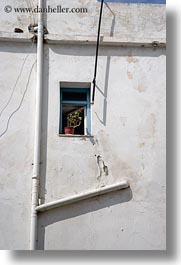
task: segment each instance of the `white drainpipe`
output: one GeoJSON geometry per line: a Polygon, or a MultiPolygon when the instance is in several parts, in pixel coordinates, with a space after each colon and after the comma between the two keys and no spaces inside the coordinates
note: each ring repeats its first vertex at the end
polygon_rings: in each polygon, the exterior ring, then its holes
{"type": "Polygon", "coordinates": [[[41,212],[45,211],[59,207],[77,202],[97,196],[101,195],[115,191],[127,188],[129,187],[129,185],[128,181],[121,181],[121,182],[107,186],[101,187],[94,190],[90,190],[83,192],[79,194],[74,195],[51,202],[37,206],[36,209],[37,211],[41,212]]]}
{"type": "MultiPolygon", "coordinates": [[[[32,186],[32,192],[31,213],[31,221],[30,242],[30,250],[36,250],[37,238],[37,212],[36,208],[38,205],[39,183],[40,160],[40,155],[41,133],[41,126],[42,104],[42,95],[43,73],[43,38],[44,33],[43,24],[43,13],[39,12],[41,13],[38,13],[38,25],[37,46],[37,77],[36,98],[35,119],[35,125],[34,146],[34,165],[33,169],[32,186]]],[[[39,0],[39,8],[43,8],[43,0],[39,0]]]]}

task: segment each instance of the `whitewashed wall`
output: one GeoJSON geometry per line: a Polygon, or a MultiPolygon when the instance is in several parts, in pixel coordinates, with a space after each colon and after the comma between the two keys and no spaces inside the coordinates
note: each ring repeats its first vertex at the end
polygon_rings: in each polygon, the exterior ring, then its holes
{"type": "Polygon", "coordinates": [[[0,45],[0,56],[1,60],[0,67],[0,150],[0,223],[0,249],[28,249],[30,212],[31,200],[31,184],[33,153],[33,127],[35,94],[34,89],[36,85],[36,65],[33,67],[29,84],[27,87],[30,70],[36,59],[35,50],[31,44],[13,44],[2,42],[0,45]],[[22,73],[15,88],[16,80],[20,73],[25,59],[27,57],[22,73]],[[25,95],[22,105],[21,103],[24,93],[25,95]]]}
{"type": "Polygon", "coordinates": [[[77,138],[66,138],[58,136],[59,121],[59,81],[90,81],[92,77],[94,48],[67,46],[52,46],[45,51],[50,62],[49,67],[48,83],[45,87],[45,101],[48,107],[44,106],[45,126],[43,133],[44,142],[43,147],[42,183],[41,192],[43,201],[47,202],[95,188],[103,184],[113,184],[125,179],[129,181],[131,185],[130,189],[96,199],[61,208],[40,215],[39,230],[39,247],[47,249],[165,249],[165,129],[165,51],[161,49],[155,50],[150,49],[112,48],[102,48],[99,61],[98,86],[101,92],[96,91],[96,102],[92,109],[92,129],[93,139],[77,138]],[[101,155],[109,171],[109,175],[100,180],[96,155],[101,155]]]}
{"type": "MultiPolygon", "coordinates": [[[[130,182],[130,188],[125,190],[57,209],[39,215],[38,232],[38,249],[166,249],[165,174],[165,66],[165,49],[109,47],[101,47],[99,60],[97,89],[95,104],[92,108],[92,134],[95,138],[64,138],[58,136],[59,120],[59,83],[63,81],[84,82],[91,82],[93,77],[95,53],[95,46],[61,45],[49,45],[45,44],[42,140],[42,154],[40,195],[43,202],[47,202],[99,186],[103,183],[110,184],[126,179],[130,182]],[[96,155],[101,155],[109,171],[109,175],[104,179],[98,179],[99,172],[96,155]]],[[[35,63],[22,105],[10,120],[8,130],[0,139],[0,210],[1,214],[0,223],[0,249],[28,249],[29,240],[32,165],[33,161],[33,141],[36,74],[36,65],[35,63]]],[[[0,135],[5,132],[8,120],[12,113],[18,108],[25,91],[31,67],[36,59],[36,48],[27,42],[23,44],[0,42],[0,106],[2,111],[11,96],[13,88],[27,54],[29,54],[11,100],[0,118],[0,135]]],[[[143,38],[151,37],[156,38],[165,38],[165,17],[164,6],[109,4],[117,15],[114,23],[110,14],[108,18],[103,20],[103,35],[119,37],[123,34],[143,38]],[[125,22],[125,16],[129,21],[125,22]]],[[[97,18],[94,14],[95,10],[98,16],[98,4],[94,5],[94,1],[69,1],[69,5],[89,6],[92,14],[61,16],[51,14],[47,16],[47,27],[50,34],[96,35],[97,18]]],[[[13,32],[14,28],[20,26],[26,30],[31,19],[27,14],[19,17],[11,15],[11,19],[3,12],[0,32],[13,32]]],[[[6,1],[0,1],[1,12],[6,1]]],[[[110,11],[104,7],[104,18],[110,11]]],[[[17,3],[26,1],[8,1],[17,3]]]]}
{"type": "MultiPolygon", "coordinates": [[[[105,36],[109,36],[112,35],[119,38],[124,36],[131,37],[150,38],[148,37],[157,38],[165,38],[165,5],[132,4],[118,3],[108,3],[104,5],[103,16],[103,20],[101,34],[105,36]]],[[[47,24],[47,27],[50,34],[77,35],[91,36],[97,34],[97,28],[100,4],[97,0],[61,0],[63,1],[55,0],[44,0],[45,6],[56,7],[60,5],[64,8],[88,8],[88,13],[68,14],[52,13],[46,14],[45,24],[47,24]]],[[[0,5],[1,22],[0,27],[0,31],[5,32],[13,32],[15,27],[20,27],[26,32],[28,32],[28,25],[31,23],[37,22],[37,14],[21,13],[15,13],[13,9],[11,13],[4,12],[4,7],[9,4],[12,8],[23,7],[37,7],[37,0],[26,1],[24,0],[9,0],[8,2],[5,0],[1,0],[0,5]]]]}

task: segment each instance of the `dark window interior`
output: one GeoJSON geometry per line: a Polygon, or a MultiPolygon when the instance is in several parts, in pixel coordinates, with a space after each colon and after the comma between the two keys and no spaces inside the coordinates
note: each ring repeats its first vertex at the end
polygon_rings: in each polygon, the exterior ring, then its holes
{"type": "Polygon", "coordinates": [[[63,92],[62,95],[62,100],[65,101],[85,101],[87,100],[87,96],[86,92],[81,92],[83,93],[77,92],[63,92]]]}

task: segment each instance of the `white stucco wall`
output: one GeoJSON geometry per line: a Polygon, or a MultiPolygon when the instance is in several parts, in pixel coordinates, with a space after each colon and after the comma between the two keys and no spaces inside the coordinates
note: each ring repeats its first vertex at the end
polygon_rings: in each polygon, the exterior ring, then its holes
{"type": "Polygon", "coordinates": [[[34,88],[36,84],[36,65],[34,66],[23,102],[21,103],[22,98],[25,91],[31,68],[36,59],[35,50],[32,45],[16,44],[5,43],[0,43],[0,56],[1,60],[0,69],[0,139],[0,208],[1,215],[0,220],[0,249],[28,249],[29,243],[29,227],[31,196],[31,182],[33,155],[33,140],[34,98],[34,88]],[[13,94],[13,89],[23,64],[26,57],[27,58],[23,69],[22,74],[18,80],[17,84],[13,94]],[[27,53],[30,55],[27,57],[27,53]]]}
{"type": "MultiPolygon", "coordinates": [[[[132,37],[149,38],[149,37],[156,38],[164,38],[166,33],[165,22],[166,19],[165,14],[165,5],[151,4],[152,5],[144,4],[109,3],[106,3],[103,12],[103,21],[101,32],[102,35],[107,36],[121,37],[125,36],[128,37],[132,37]]],[[[46,14],[45,24],[46,24],[50,34],[77,35],[81,35],[88,36],[97,35],[97,27],[99,15],[100,2],[96,0],[62,0],[61,2],[58,0],[44,0],[45,5],[53,8],[60,5],[64,8],[87,8],[88,12],[86,13],[70,13],[50,13],[46,14]]],[[[1,0],[0,5],[1,22],[0,31],[5,32],[13,32],[15,27],[20,27],[26,32],[28,32],[28,25],[31,23],[37,22],[37,13],[15,13],[14,8],[23,7],[37,7],[38,0],[25,1],[25,0],[8,0],[8,4],[6,0],[1,0]],[[9,4],[13,9],[11,13],[4,12],[4,7],[9,4]]]]}
{"type": "MultiPolygon", "coordinates": [[[[67,138],[58,136],[59,120],[60,81],[79,82],[91,82],[93,77],[95,54],[95,46],[71,45],[51,45],[45,44],[44,53],[44,74],[42,132],[42,158],[40,182],[40,195],[42,202],[47,202],[86,190],[95,188],[103,184],[112,184],[124,179],[130,181],[130,188],[120,191],[39,214],[38,221],[38,249],[117,249],[162,250],[166,248],[166,211],[165,198],[166,194],[165,159],[165,82],[166,78],[165,67],[166,63],[165,49],[105,46],[101,47],[98,67],[97,84],[99,88],[96,92],[95,104],[92,108],[92,132],[93,138],[67,138]],[[96,155],[101,155],[109,171],[109,175],[100,181],[96,155]]],[[[0,118],[0,156],[0,209],[1,213],[0,224],[0,249],[29,249],[29,236],[33,147],[36,74],[36,63],[33,68],[27,90],[26,86],[31,68],[36,59],[36,44],[0,42],[0,56],[1,60],[0,69],[0,103],[2,111],[11,97],[11,99],[0,118]],[[19,106],[25,91],[25,96],[20,108],[10,119],[7,131],[4,135],[9,117],[19,106]],[[16,88],[13,94],[13,88],[27,54],[29,55],[26,60],[16,88]]],[[[146,38],[152,37],[156,39],[165,37],[165,14],[163,5],[143,5],[109,4],[116,14],[116,18],[111,30],[109,25],[113,22],[111,16],[104,20],[102,31],[105,36],[121,37],[124,33],[132,37],[133,31],[135,37],[146,38]],[[125,25],[125,16],[129,18],[125,25]]],[[[47,26],[49,33],[64,35],[96,35],[97,18],[94,14],[95,10],[98,16],[98,3],[95,7],[92,1],[69,1],[69,5],[80,6],[84,5],[90,7],[91,13],[82,16],[74,15],[69,16],[54,14],[47,14],[47,26]]],[[[2,14],[0,32],[13,32],[14,27],[20,26],[26,30],[29,23],[28,14],[19,17],[12,14],[11,19],[7,18],[8,14],[2,14]]],[[[110,11],[104,7],[104,18],[110,11]]],[[[1,1],[0,6],[1,10],[6,1],[1,1]]],[[[51,1],[51,5],[55,4],[59,1],[51,1]]],[[[20,7],[25,1],[16,1],[21,3],[20,7]]]]}
{"type": "MultiPolygon", "coordinates": [[[[91,80],[94,61],[94,47],[63,47],[51,46],[46,52],[50,62],[49,66],[48,97],[47,105],[48,109],[44,114],[47,119],[46,129],[42,131],[46,139],[43,145],[43,154],[46,154],[43,161],[42,183],[46,182],[42,187],[42,197],[45,193],[45,203],[54,200],[95,188],[103,184],[112,184],[124,179],[130,181],[131,187],[130,189],[96,199],[55,210],[40,215],[39,238],[42,238],[45,230],[44,249],[165,249],[165,243],[165,107],[165,51],[160,49],[102,48],[99,61],[98,86],[102,93],[96,91],[96,102],[92,109],[92,140],[83,138],[66,138],[58,136],[59,120],[59,81],[68,81],[87,82],[91,80]],[[99,172],[96,155],[101,155],[110,173],[105,179],[98,180],[99,172]]],[[[38,247],[42,247],[43,242],[41,240],[38,247]]],[[[45,99],[47,94],[45,87],[45,99]]]]}

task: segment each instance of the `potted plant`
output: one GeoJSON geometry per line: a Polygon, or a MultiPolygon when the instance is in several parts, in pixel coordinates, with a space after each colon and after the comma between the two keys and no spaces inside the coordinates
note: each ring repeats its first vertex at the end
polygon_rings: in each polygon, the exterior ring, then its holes
{"type": "Polygon", "coordinates": [[[74,134],[75,128],[79,126],[80,126],[82,119],[82,117],[80,115],[81,112],[80,111],[77,111],[73,112],[69,114],[68,113],[67,120],[67,127],[64,128],[65,135],[66,134],[74,134]]]}

